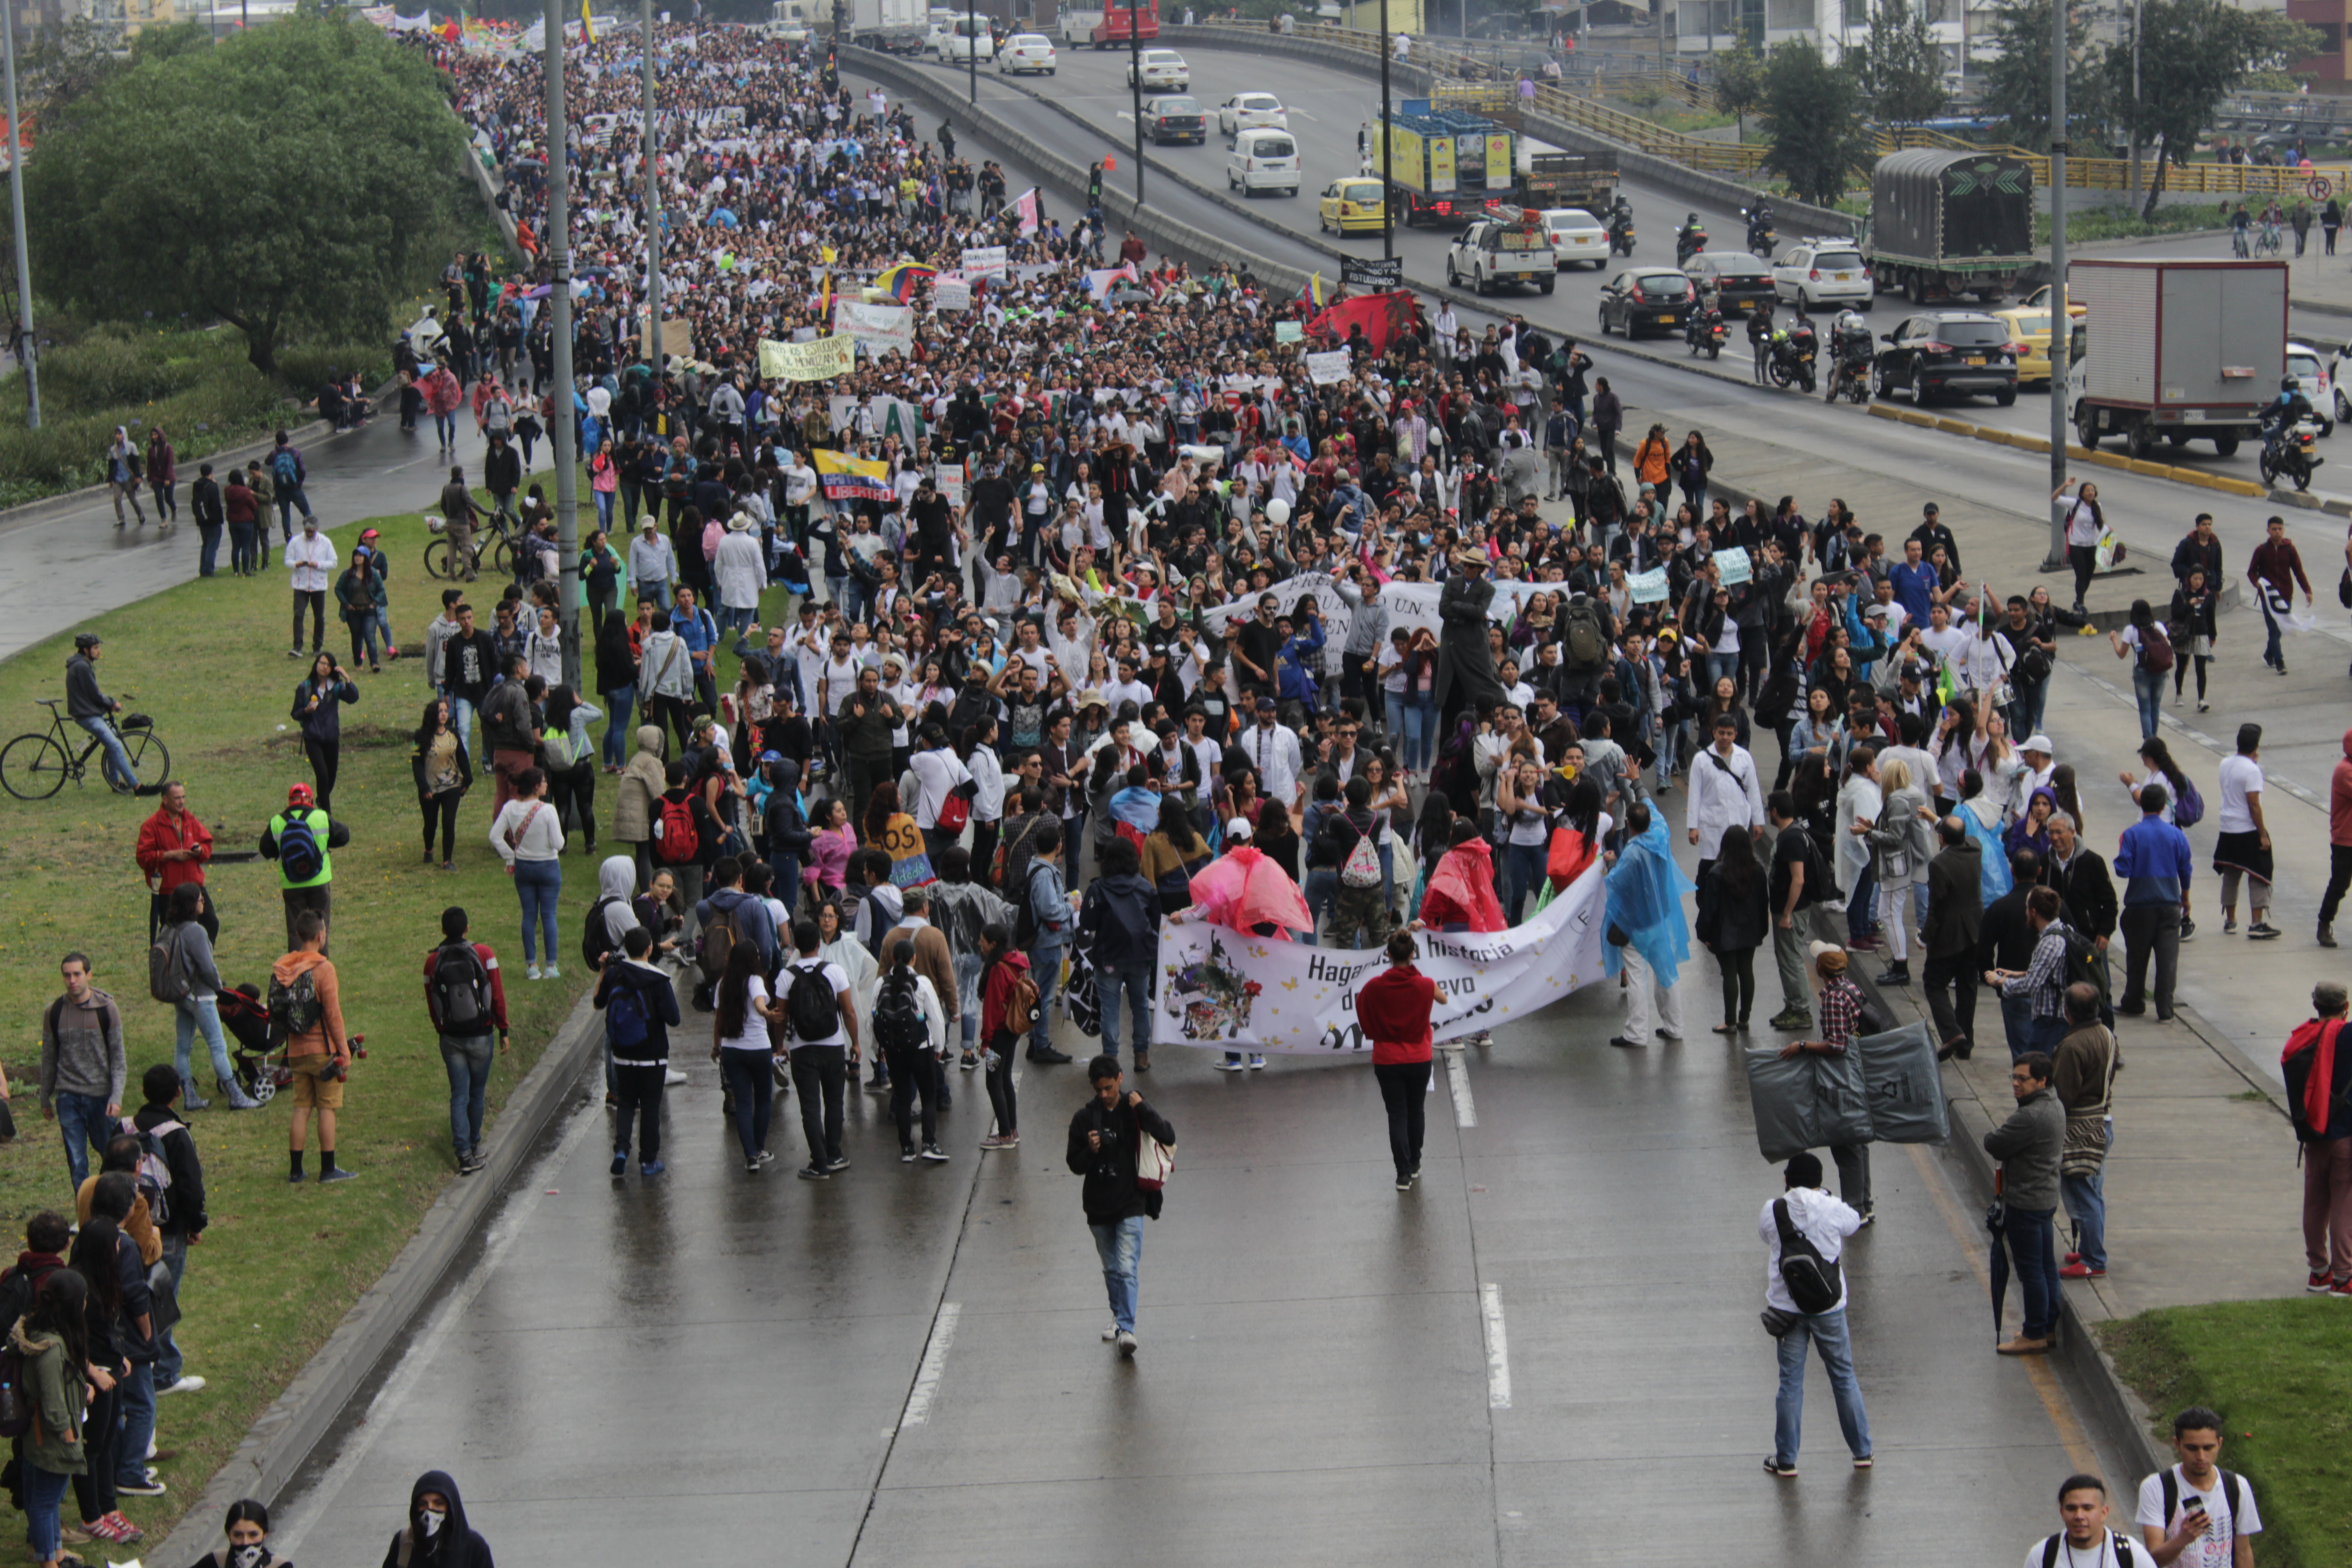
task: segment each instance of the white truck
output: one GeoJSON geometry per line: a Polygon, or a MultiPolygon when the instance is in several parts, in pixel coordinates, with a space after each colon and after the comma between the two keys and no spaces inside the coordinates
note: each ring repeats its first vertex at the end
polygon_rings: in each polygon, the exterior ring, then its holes
{"type": "Polygon", "coordinates": [[[850,42],[855,46],[896,53],[915,54],[920,51],[928,32],[927,10],[921,0],[850,0],[850,42]]]}
{"type": "Polygon", "coordinates": [[[1534,284],[1543,295],[1554,293],[1558,266],[1557,247],[1538,210],[1500,206],[1490,216],[1475,218],[1448,248],[1445,278],[1450,288],[1470,287],[1478,295],[1491,294],[1500,284],[1534,284]]]}
{"type": "Polygon", "coordinates": [[[770,20],[760,29],[765,36],[789,42],[807,42],[818,10],[816,0],[772,0],[770,20]]]}
{"type": "Polygon", "coordinates": [[[2074,361],[2067,380],[2070,416],[2081,444],[2094,448],[2106,437],[2120,437],[2131,455],[2146,458],[2161,441],[2176,447],[2206,437],[2222,458],[2259,437],[2261,409],[2276,396],[2286,368],[2288,264],[2284,261],[2102,258],[2071,262],[2068,279],[2069,301],[2084,304],[2086,351],[2074,361]]]}

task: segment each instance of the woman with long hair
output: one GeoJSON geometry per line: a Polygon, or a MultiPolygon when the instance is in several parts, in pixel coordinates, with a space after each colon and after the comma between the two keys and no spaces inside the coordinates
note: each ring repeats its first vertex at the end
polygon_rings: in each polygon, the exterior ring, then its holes
{"type": "Polygon", "coordinates": [[[441,869],[454,869],[453,851],[456,816],[459,804],[474,780],[463,740],[452,727],[448,699],[436,697],[425,704],[420,724],[413,737],[412,766],[423,822],[423,864],[432,864],[436,819],[441,841],[441,869]]]}
{"type": "Polygon", "coordinates": [[[296,688],[289,715],[299,726],[305,751],[314,773],[317,803],[320,810],[331,813],[331,796],[339,772],[340,739],[340,706],[358,702],[361,692],[330,651],[317,653],[310,673],[296,688]]]}
{"type": "Polygon", "coordinates": [[[1926,789],[1913,780],[1908,763],[1892,757],[1877,768],[1875,777],[1884,800],[1880,816],[1861,834],[1872,852],[1881,914],[1892,959],[1889,969],[1878,979],[1881,984],[1909,984],[1905,907],[1916,903],[1915,924],[1924,910],[1927,862],[1932,852],[1927,826],[1934,816],[1926,789]]]}
{"type": "Polygon", "coordinates": [[[95,1370],[81,1428],[87,1468],[72,1477],[80,1512],[81,1529],[94,1539],[124,1545],[138,1539],[140,1532],[120,1514],[116,1489],[122,1394],[119,1384],[133,1371],[123,1349],[122,1237],[116,1220],[95,1213],[78,1231],[68,1258],[68,1268],[83,1281],[83,1365],[95,1370]]]}
{"type": "Polygon", "coordinates": [[[1248,841],[1296,880],[1300,880],[1302,874],[1299,858],[1302,843],[1289,807],[1280,800],[1267,799],[1258,803],[1255,827],[1248,841]]]}
{"type": "Polygon", "coordinates": [[[629,622],[618,613],[608,615],[596,631],[593,658],[597,694],[604,696],[607,723],[602,748],[604,773],[619,774],[627,761],[636,695],[637,655],[629,641],[629,622]]]}
{"type": "Polygon", "coordinates": [[[774,1157],[764,1148],[770,1127],[775,1048],[772,1044],[766,1022],[782,1022],[783,1009],[772,1002],[767,984],[760,973],[761,957],[756,942],[739,941],[732,946],[714,996],[712,1061],[720,1066],[748,1173],[755,1174],[774,1157]]]}
{"type": "Polygon", "coordinates": [[[845,801],[836,797],[824,801],[817,809],[803,878],[812,900],[821,903],[827,899],[837,899],[845,889],[848,860],[858,846],[845,801]]]}
{"type": "Polygon", "coordinates": [[[1391,966],[1367,982],[1357,998],[1358,1019],[1371,1043],[1373,1068],[1386,1111],[1396,1191],[1409,1191],[1420,1173],[1425,1125],[1425,1102],[1433,1057],[1431,1018],[1438,994],[1435,982],[1416,968],[1417,942],[1411,932],[1401,931],[1391,935],[1386,949],[1391,966]]]}
{"type": "Polygon", "coordinates": [[[827,899],[817,905],[815,922],[818,929],[820,955],[840,968],[849,983],[849,1010],[856,1016],[859,1041],[870,1040],[872,1007],[879,985],[879,968],[871,952],[854,932],[852,917],[836,900],[827,899]]]}
{"type": "Polygon", "coordinates": [[[1767,879],[1756,858],[1750,831],[1736,825],[1723,833],[1718,850],[1698,884],[1694,935],[1715,956],[1720,972],[1723,995],[1723,1022],[1713,1030],[1717,1034],[1747,1033],[1755,996],[1754,955],[1769,933],[1770,921],[1767,879]]]}
{"type": "MultiPolygon", "coordinates": [[[[2068,505],[2063,514],[2067,555],[2074,575],[2074,611],[2078,615],[2087,614],[2085,600],[2087,586],[2095,568],[2096,547],[2105,531],[2104,514],[2098,500],[2098,487],[2094,483],[2080,482],[2076,500],[2068,505]]],[[[2069,476],[2051,493],[2053,502],[2079,482],[2069,476]]]]}
{"type": "Polygon", "coordinates": [[[2162,678],[2167,667],[2179,668],[2168,637],[2158,627],[2153,608],[2146,598],[2132,600],[2126,626],[2119,632],[2109,632],[2110,646],[2117,659],[2130,659],[2133,691],[2143,735],[2155,734],[2160,729],[2162,678]]]}
{"type": "Polygon", "coordinates": [[[925,885],[936,880],[923,836],[913,816],[902,808],[897,783],[884,781],[874,787],[865,817],[868,846],[879,847],[890,856],[892,886],[899,889],[925,885]]]}
{"type": "Polygon", "coordinates": [[[1190,811],[1179,794],[1161,795],[1155,829],[1143,841],[1140,869],[1145,879],[1154,885],[1163,915],[1192,907],[1190,888],[1192,878],[1213,859],[1211,849],[1196,830],[1190,811]]]}
{"type": "Polygon", "coordinates": [[[522,914],[522,942],[529,980],[560,978],[557,915],[562,879],[560,857],[564,842],[560,816],[545,799],[547,775],[538,767],[526,768],[514,778],[514,793],[489,826],[488,840],[507,866],[517,889],[522,914]],[[545,963],[542,971],[539,943],[543,942],[545,963]]]}
{"type": "MultiPolygon", "coordinates": [[[[44,1278],[29,1311],[9,1330],[9,1342],[22,1359],[20,1394],[31,1409],[32,1426],[22,1441],[21,1493],[32,1553],[44,1568],[56,1568],[62,1554],[62,1503],[69,1480],[87,1485],[90,1457],[85,1436],[97,1423],[85,1419],[100,1392],[110,1402],[115,1381],[89,1352],[87,1329],[89,1287],[82,1274],[66,1267],[44,1278]]],[[[92,1221],[112,1229],[111,1221],[92,1221]]]]}
{"type": "Polygon", "coordinates": [[[593,857],[596,844],[595,815],[596,748],[588,732],[588,723],[603,716],[602,710],[579,697],[568,684],[557,684],[547,693],[541,750],[547,767],[550,803],[560,817],[580,835],[587,851],[593,857]]]}
{"type": "Polygon", "coordinates": [[[2218,640],[2216,596],[2202,567],[2196,567],[2178,584],[2171,602],[2169,620],[2174,637],[2174,686],[2176,703],[2180,700],[2186,678],[2193,662],[2198,692],[2197,711],[2208,711],[2207,690],[2208,671],[2218,640]]]}

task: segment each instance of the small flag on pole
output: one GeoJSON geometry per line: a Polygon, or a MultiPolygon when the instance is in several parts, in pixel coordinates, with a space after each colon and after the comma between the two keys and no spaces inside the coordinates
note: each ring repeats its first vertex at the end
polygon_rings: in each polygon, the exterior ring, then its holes
{"type": "Polygon", "coordinates": [[[583,40],[591,45],[595,42],[593,27],[593,19],[590,8],[590,0],[582,0],[581,14],[583,40]]]}
{"type": "Polygon", "coordinates": [[[1310,302],[1319,309],[1327,302],[1326,290],[1318,270],[1310,276],[1309,289],[1310,302]]]}

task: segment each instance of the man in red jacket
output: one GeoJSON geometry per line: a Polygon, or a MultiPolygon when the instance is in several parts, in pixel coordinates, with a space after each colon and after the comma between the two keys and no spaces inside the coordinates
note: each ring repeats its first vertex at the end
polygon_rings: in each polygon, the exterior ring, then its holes
{"type": "Polygon", "coordinates": [[[1424,1131],[1424,1107],[1433,1059],[1432,1015],[1438,993],[1435,982],[1413,966],[1418,947],[1410,932],[1396,932],[1386,945],[1391,967],[1369,980],[1356,998],[1357,1015],[1365,1036],[1371,1043],[1373,1068],[1386,1110],[1398,1191],[1409,1191],[1420,1173],[1424,1131]]]}
{"type": "MultiPolygon", "coordinates": [[[[184,883],[205,884],[205,867],[214,854],[213,834],[187,807],[184,784],[174,781],[163,784],[159,809],[141,826],[133,854],[151,891],[150,943],[154,941],[172,891],[184,883]]],[[[210,939],[217,940],[218,923],[208,887],[199,920],[210,939]]]]}

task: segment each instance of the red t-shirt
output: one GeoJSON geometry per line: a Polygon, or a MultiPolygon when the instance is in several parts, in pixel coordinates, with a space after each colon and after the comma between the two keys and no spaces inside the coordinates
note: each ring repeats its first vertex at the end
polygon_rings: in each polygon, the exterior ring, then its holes
{"type": "Polygon", "coordinates": [[[1368,982],[1356,999],[1358,1015],[1366,1036],[1371,1039],[1374,1065],[1399,1065],[1431,1061],[1433,1054],[1432,1012],[1438,994],[1434,981],[1416,970],[1391,966],[1368,982]]]}

